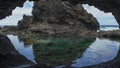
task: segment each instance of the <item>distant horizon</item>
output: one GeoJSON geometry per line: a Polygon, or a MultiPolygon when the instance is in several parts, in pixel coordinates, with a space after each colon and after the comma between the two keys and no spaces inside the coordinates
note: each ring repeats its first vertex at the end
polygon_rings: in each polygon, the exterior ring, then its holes
{"type": "Polygon", "coordinates": [[[119,25],[98,25],[101,27],[115,27],[119,28],[119,25]]]}
{"type": "Polygon", "coordinates": [[[88,4],[82,4],[82,5],[87,12],[91,14],[96,18],[99,23],[99,25],[119,25],[115,18],[112,14],[111,12],[107,13],[106,13],[103,11],[102,11],[97,8],[93,6],[89,6],[88,4]]]}
{"type": "Polygon", "coordinates": [[[108,25],[104,24],[98,26],[120,26],[118,25],[114,24],[116,25],[112,24],[108,25]]]}

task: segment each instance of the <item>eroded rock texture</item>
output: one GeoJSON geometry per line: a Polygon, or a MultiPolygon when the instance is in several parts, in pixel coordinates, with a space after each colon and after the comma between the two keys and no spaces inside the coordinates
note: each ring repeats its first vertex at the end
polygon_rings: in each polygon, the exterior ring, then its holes
{"type": "MultiPolygon", "coordinates": [[[[83,33],[90,30],[92,31],[96,31],[99,27],[99,25],[97,21],[92,15],[87,13],[83,8],[81,4],[76,5],[72,5],[72,4],[66,1],[62,2],[64,1],[58,0],[39,0],[41,1],[34,2],[33,13],[32,11],[33,15],[33,18],[30,28],[32,32],[36,32],[48,34],[52,35],[55,34],[55,35],[57,34],[76,35],[80,35],[78,34],[83,33]]],[[[23,22],[28,20],[23,19],[23,21],[21,21],[21,24],[24,23],[26,22],[23,22]]],[[[20,22],[19,23],[20,25],[20,22]]]]}

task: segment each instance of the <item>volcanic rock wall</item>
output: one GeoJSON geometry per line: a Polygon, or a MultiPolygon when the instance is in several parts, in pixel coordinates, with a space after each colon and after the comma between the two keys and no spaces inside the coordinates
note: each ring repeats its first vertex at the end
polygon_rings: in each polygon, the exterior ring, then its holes
{"type": "MultiPolygon", "coordinates": [[[[99,25],[97,20],[90,14],[87,13],[83,8],[81,4],[75,5],[72,4],[67,1],[55,0],[39,0],[41,1],[34,2],[33,13],[32,11],[33,16],[32,19],[32,23],[30,23],[30,27],[27,29],[29,29],[33,32],[48,34],[52,35],[56,34],[73,35],[78,35],[82,33],[84,33],[90,30],[93,31],[97,31],[95,30],[99,29],[99,25]]],[[[23,19],[22,21],[19,21],[19,27],[22,28],[23,28],[21,24],[29,21],[31,22],[31,18],[29,18],[29,20],[24,16],[27,19],[23,19]]]]}

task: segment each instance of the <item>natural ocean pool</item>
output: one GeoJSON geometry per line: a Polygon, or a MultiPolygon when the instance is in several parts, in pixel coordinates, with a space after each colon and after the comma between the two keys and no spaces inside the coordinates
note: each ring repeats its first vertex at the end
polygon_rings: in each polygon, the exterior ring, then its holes
{"type": "MultiPolygon", "coordinates": [[[[49,49],[47,50],[41,50],[45,48],[42,46],[35,48],[34,44],[32,44],[26,45],[24,41],[21,41],[18,35],[7,35],[7,36],[11,41],[13,44],[15,48],[20,54],[24,56],[29,60],[36,64],[39,63],[41,63],[41,61],[45,61],[47,64],[47,62],[52,65],[54,61],[59,63],[56,64],[57,68],[61,68],[65,66],[64,64],[60,63],[55,59],[57,59],[62,62],[62,61],[66,61],[65,65],[66,64],[70,65],[72,67],[81,67],[93,65],[102,63],[115,59],[119,53],[119,48],[120,42],[116,40],[117,41],[109,40],[111,39],[97,38],[97,37],[93,40],[94,39],[89,40],[85,39],[81,40],[77,39],[73,39],[69,47],[69,44],[71,39],[62,38],[67,40],[62,41],[64,40],[58,38],[56,39],[52,38],[47,39],[47,42],[49,40],[53,42],[55,42],[56,46],[56,50],[55,50],[56,52],[53,52],[50,50],[54,50],[55,46],[45,46],[46,49],[49,49]],[[47,53],[47,54],[51,53],[56,53],[58,50],[62,52],[58,52],[62,56],[57,56],[49,55],[51,56],[45,55],[47,53]],[[59,44],[60,45],[67,45],[61,49],[59,49],[57,50],[58,44],[59,42],[54,40],[58,40],[62,43],[64,42],[64,44],[59,44]],[[79,51],[79,45],[84,48],[83,49],[82,51],[79,51]],[[43,55],[44,56],[42,57],[49,56],[41,60],[41,56],[43,55]],[[68,51],[66,50],[70,48],[70,55],[68,51]],[[66,59],[66,56],[70,56],[69,59],[66,59]],[[72,48],[74,45],[75,47],[72,50],[72,48]],[[64,52],[66,53],[68,54],[64,55],[64,52]],[[49,51],[49,52],[45,52],[45,54],[44,51],[49,51]],[[36,48],[37,48],[39,49],[37,50],[36,48]],[[59,57],[60,59],[60,60],[58,59],[59,57]],[[48,60],[48,61],[46,60],[47,58],[48,60]],[[78,51],[75,50],[77,50],[78,48],[78,51]],[[72,53],[72,58],[71,56],[72,53]],[[48,62],[51,61],[53,62],[48,62]],[[60,50],[64,50],[62,51],[60,50]],[[43,52],[43,54],[41,53],[43,52]],[[82,41],[84,42],[81,42],[82,41]],[[86,45],[88,46],[85,46],[86,45]],[[41,54],[38,54],[39,53],[41,54]]],[[[32,8],[34,4],[33,1],[29,2],[30,1],[26,1],[24,4],[24,6],[22,8],[18,7],[16,7],[15,11],[14,9],[11,16],[7,17],[4,19],[0,20],[0,26],[8,26],[17,25],[18,21],[21,20],[23,15],[30,15],[31,17],[32,8]],[[21,12],[17,12],[20,11],[21,9],[21,12]]],[[[97,12],[92,14],[97,18],[97,19],[100,23],[100,25],[118,25],[115,19],[114,18],[111,13],[106,13],[104,14],[102,10],[100,14],[100,11],[96,10],[97,9],[93,6],[90,6],[85,4],[84,6],[83,4],[84,9],[88,10],[89,13],[92,13],[89,11],[95,11],[97,12]],[[106,23],[107,21],[107,24],[103,24],[106,23]],[[116,22],[116,24],[112,24],[115,23],[116,22]],[[94,14],[97,14],[95,15],[94,14]],[[105,15],[106,14],[108,15],[105,15]],[[99,16],[100,15],[102,16],[99,16]]],[[[115,30],[120,28],[118,27],[101,27],[100,30],[106,30],[104,31],[111,30],[115,30]]],[[[42,38],[42,42],[46,40],[44,40],[42,38]]]]}

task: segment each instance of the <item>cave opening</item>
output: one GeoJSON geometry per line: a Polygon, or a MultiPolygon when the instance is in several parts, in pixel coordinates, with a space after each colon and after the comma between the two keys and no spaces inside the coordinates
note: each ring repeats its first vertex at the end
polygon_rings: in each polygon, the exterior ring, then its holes
{"type": "Polygon", "coordinates": [[[114,14],[113,16],[111,12],[109,13],[105,13],[105,12],[100,10],[97,8],[93,6],[89,6],[88,4],[82,4],[83,8],[89,13],[91,14],[96,18],[99,23],[99,30],[109,31],[112,30],[119,30],[119,25],[114,16],[114,14]]]}
{"type": "Polygon", "coordinates": [[[32,1],[28,1],[28,0],[24,2],[23,7],[21,7],[17,6],[12,12],[12,15],[8,16],[5,18],[0,20],[0,27],[11,26],[17,26],[18,22],[19,21],[23,19],[23,15],[25,15],[32,16],[32,12],[34,4],[34,2],[32,1]]]}

